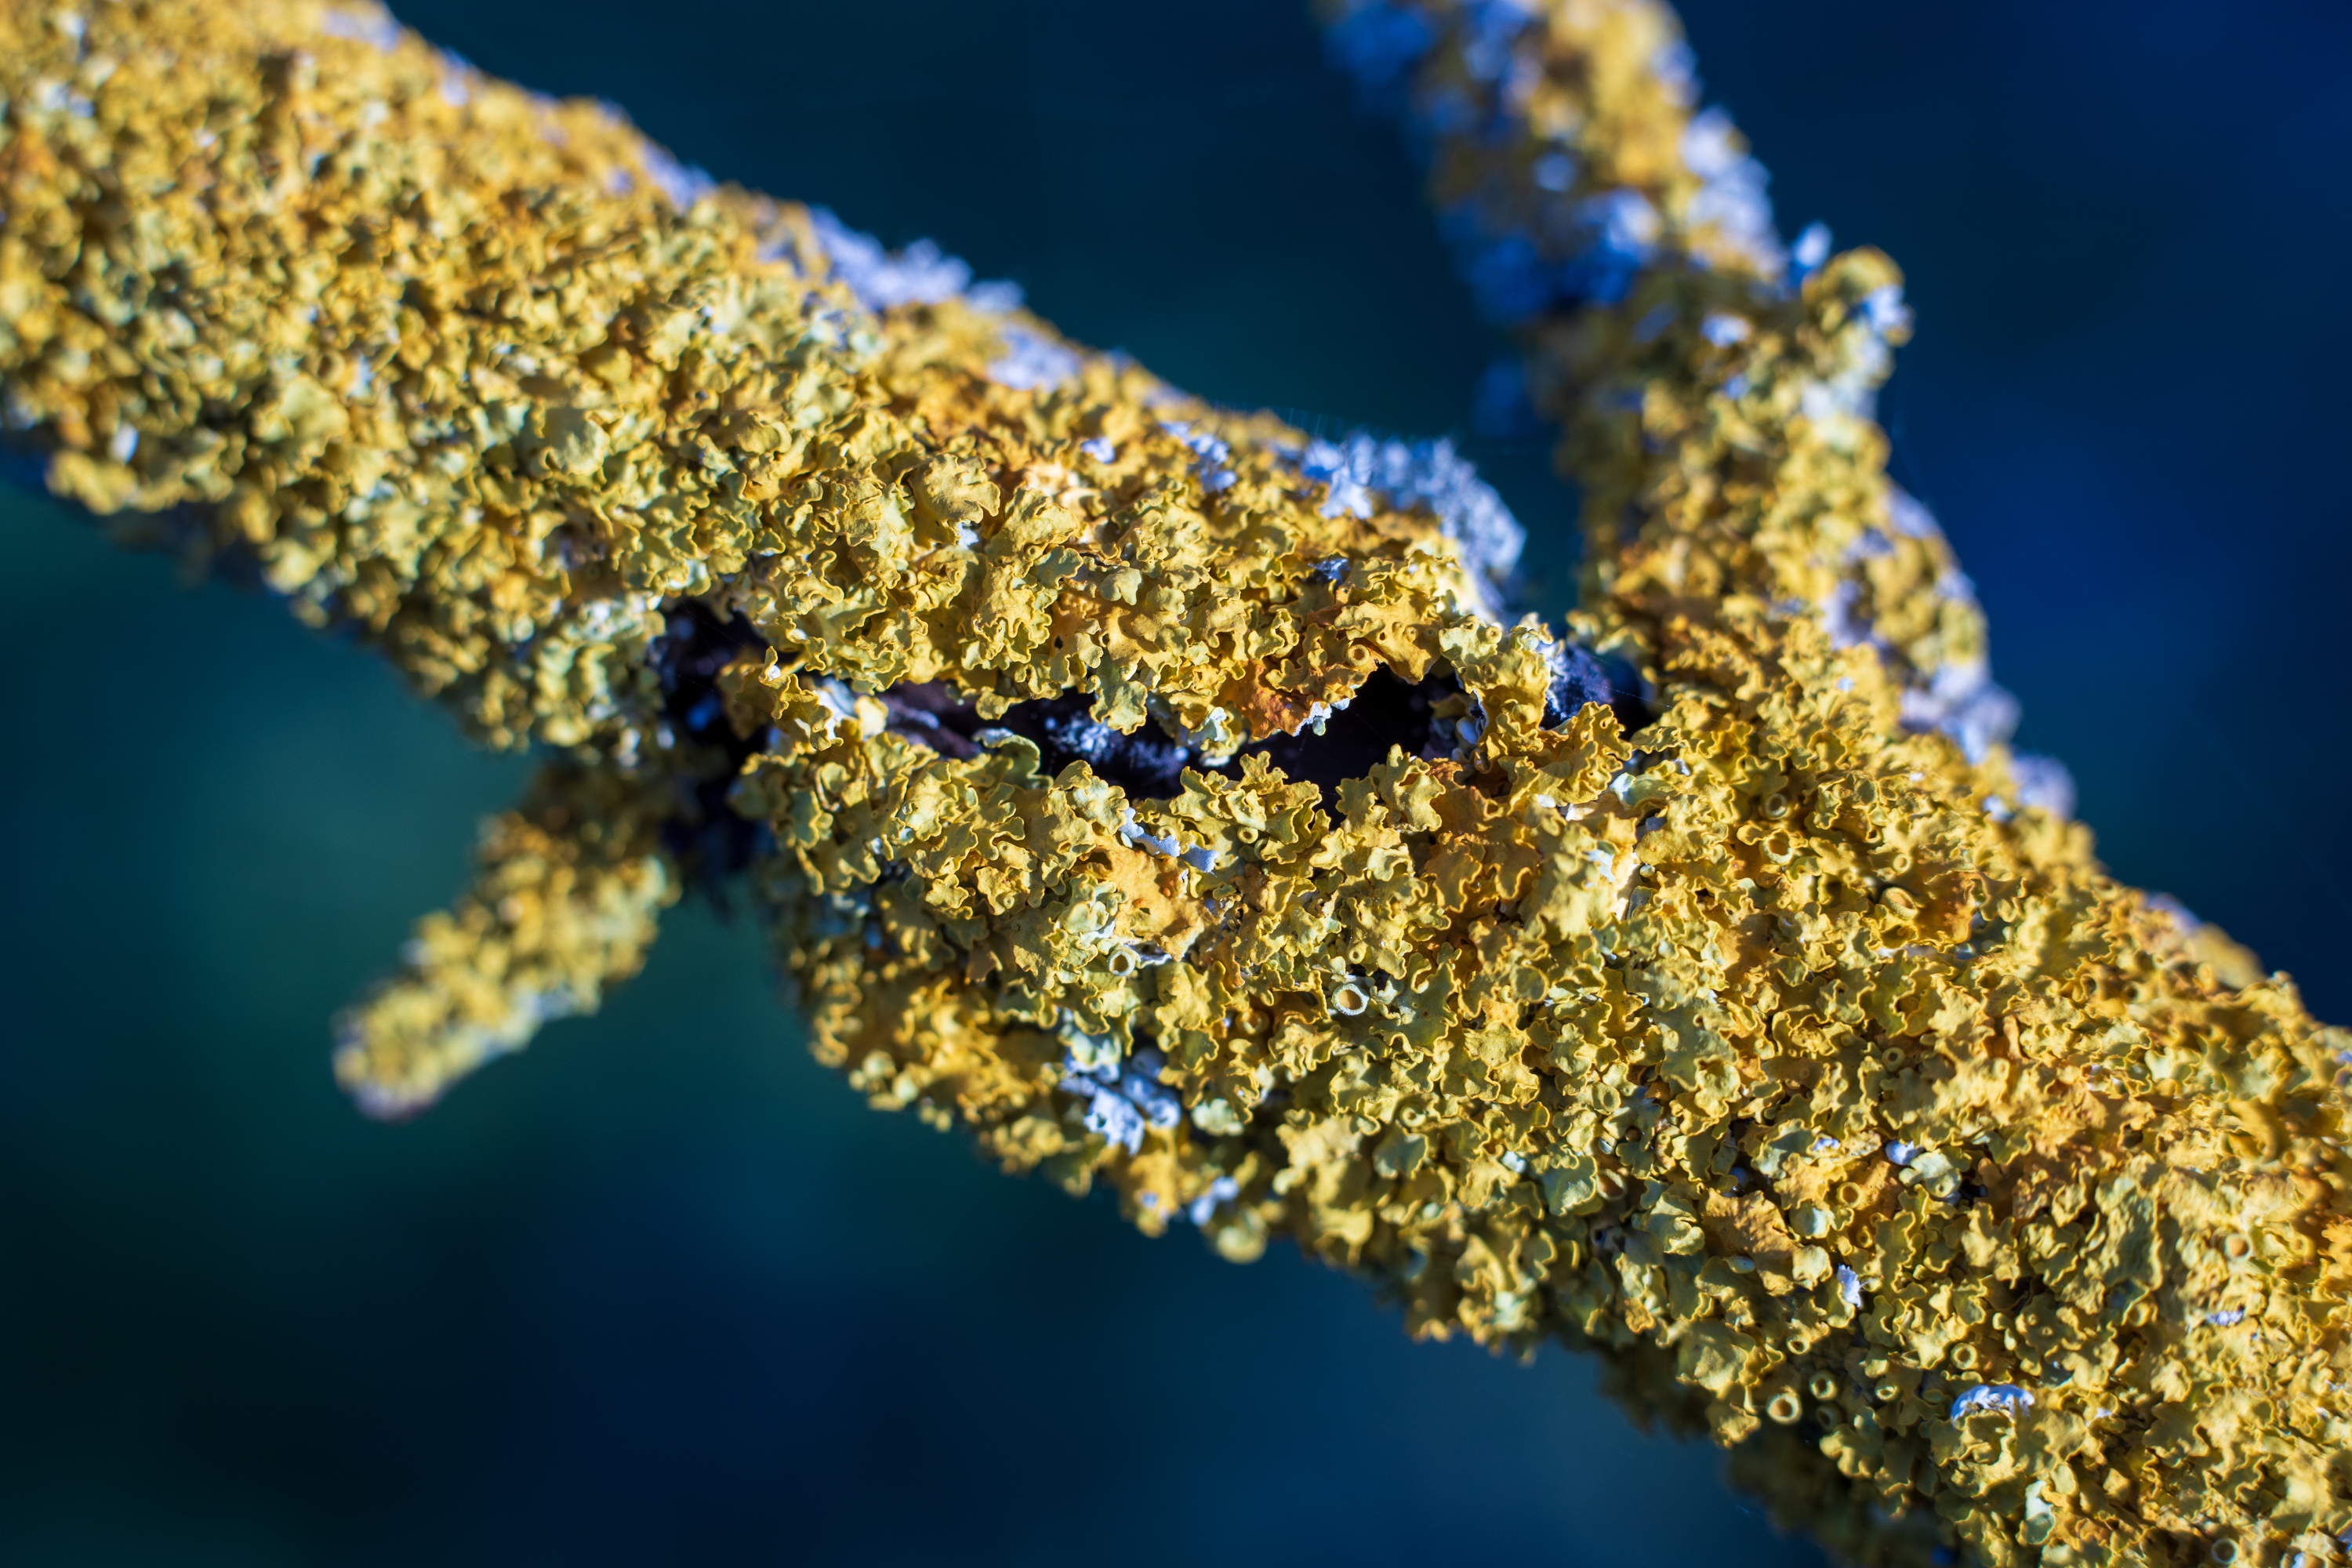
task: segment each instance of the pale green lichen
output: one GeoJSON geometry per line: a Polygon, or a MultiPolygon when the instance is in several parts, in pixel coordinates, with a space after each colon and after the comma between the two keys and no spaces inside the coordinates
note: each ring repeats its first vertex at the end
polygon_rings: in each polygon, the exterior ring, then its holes
{"type": "Polygon", "coordinates": [[[1940,535],[1903,522],[1866,403],[1903,329],[1884,257],[1850,253],[1791,286],[1695,169],[1669,14],[1636,0],[1555,0],[1503,38],[1519,68],[1494,70],[1492,18],[1436,0],[1410,6],[1437,40],[1413,87],[1486,103],[1481,137],[1438,144],[1440,194],[1528,216],[1632,192],[1654,221],[1614,297],[1536,311],[1517,330],[1587,501],[1590,589],[1570,633],[1643,670],[1656,717],[1630,737],[1606,706],[1549,715],[1551,635],[1481,617],[1483,584],[1427,508],[1338,507],[1277,421],[1223,416],[1028,319],[951,297],[867,309],[801,208],[679,185],[667,159],[604,111],[529,98],[335,5],[155,2],[67,14],[0,5],[0,370],[10,427],[47,455],[52,488],[201,561],[247,561],[309,620],[352,628],[490,742],[557,753],[531,803],[491,829],[477,890],[422,928],[407,971],[349,1017],[338,1070],[369,1104],[404,1111],[633,969],[707,833],[736,831],[824,1057],[875,1102],[964,1126],[1004,1165],[1109,1188],[1146,1231],[1187,1219],[1236,1259],[1285,1234],[1399,1300],[1415,1333],[1596,1348],[1635,1410],[1707,1426],[1773,1506],[1860,1561],[1915,1563],[1950,1545],[1986,1563],[2337,1563],[2352,1512],[2352,1215],[2338,1081],[2352,1041],[2309,1020],[2288,983],[2103,877],[2082,826],[2020,801],[2015,759],[1948,710],[1985,649],[1940,535]],[[1112,729],[1206,738],[1197,758],[1318,724],[1381,669],[1437,693],[1429,755],[1397,750],[1328,791],[1255,752],[1141,798],[1008,731],[952,746],[904,712],[917,688],[992,722],[1025,700],[1082,694],[1112,729]]]}

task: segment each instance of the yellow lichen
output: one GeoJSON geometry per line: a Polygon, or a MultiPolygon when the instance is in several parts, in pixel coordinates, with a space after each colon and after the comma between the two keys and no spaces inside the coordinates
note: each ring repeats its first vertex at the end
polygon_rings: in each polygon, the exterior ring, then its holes
{"type": "Polygon", "coordinates": [[[1297,431],[1220,412],[971,296],[875,299],[819,214],[693,180],[609,112],[489,82],[353,5],[136,0],[79,14],[0,4],[0,376],[9,429],[123,536],[254,571],[307,619],[362,636],[487,742],[553,753],[534,799],[490,830],[478,889],[421,929],[406,971],[347,1018],[338,1072],[373,1108],[405,1111],[633,969],[681,880],[740,868],[767,901],[818,1052],[874,1102],[964,1125],[1003,1165],[1110,1189],[1147,1231],[1188,1220],[1234,1259],[1285,1234],[1397,1299],[1415,1333],[1594,1348],[1638,1409],[1707,1426],[1779,1510],[1859,1561],[1920,1563],[1951,1545],[1989,1564],[2338,1561],[2352,1510],[2352,1217],[2339,1082],[2352,1046],[2234,947],[2105,879],[2083,828],[2019,790],[2021,763],[1954,710],[1984,667],[1984,629],[1939,535],[1906,515],[1866,403],[1903,329],[1891,262],[1857,251],[1790,286],[1696,167],[1670,15],[1638,0],[1553,0],[1506,38],[1517,68],[1493,69],[1491,28],[1440,0],[1412,6],[1438,42],[1414,87],[1486,104],[1478,137],[1439,141],[1435,180],[1540,234],[1623,219],[1622,276],[1521,322],[1538,399],[1562,420],[1591,532],[1588,593],[1569,636],[1639,669],[1654,711],[1631,736],[1607,705],[1555,712],[1555,634],[1486,617],[1483,563],[1423,500],[1339,482],[1297,431]],[[1381,681],[1423,684],[1431,734],[1322,786],[1278,761],[1381,681]],[[1129,792],[1003,721],[1066,698],[1109,731],[1181,742],[1196,765],[1163,793],[1129,792]]]}

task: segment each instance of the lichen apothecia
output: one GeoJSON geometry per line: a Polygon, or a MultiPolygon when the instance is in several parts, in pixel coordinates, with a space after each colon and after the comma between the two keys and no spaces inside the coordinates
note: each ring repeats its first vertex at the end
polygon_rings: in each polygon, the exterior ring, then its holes
{"type": "Polygon", "coordinates": [[[1888,482],[1872,398],[1909,325],[1894,265],[1811,231],[1784,247],[1737,130],[1696,98],[1674,17],[1646,0],[1433,0],[1329,6],[1333,58],[1411,121],[1467,279],[1521,353],[1499,391],[1559,423],[1589,534],[1583,605],[1558,626],[1507,615],[1517,525],[1448,445],[1310,436],[1195,400],[1129,361],[1081,349],[932,247],[890,254],[828,215],[709,182],[597,104],[552,101],[488,79],[358,5],[133,0],[83,8],[0,4],[0,413],[12,450],[121,537],[265,584],[306,621],[368,642],[485,743],[543,755],[529,798],[486,830],[479,880],[341,1022],[335,1071],[369,1111],[403,1116],[633,972],[683,888],[732,878],[764,903],[818,1052],[874,1103],[964,1129],[1004,1167],[1109,1190],[1145,1231],[1188,1224],[1236,1260],[1285,1236],[1399,1301],[1413,1333],[1593,1350],[1639,1413],[1710,1430],[1780,1517],[1867,1563],[2340,1563],[2352,1518],[2352,1226],[2341,1092],[2352,1046],[2222,934],[2103,875],[2055,764],[2013,752],[1979,612],[1933,518],[1888,482]]]}

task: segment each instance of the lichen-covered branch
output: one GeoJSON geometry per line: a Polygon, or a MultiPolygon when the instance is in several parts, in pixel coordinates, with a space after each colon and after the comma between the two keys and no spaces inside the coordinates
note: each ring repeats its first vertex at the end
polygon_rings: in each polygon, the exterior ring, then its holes
{"type": "Polygon", "coordinates": [[[1979,614],[1932,519],[1889,486],[1869,401],[1906,325],[1891,263],[1775,237],[1758,171],[1722,117],[1696,111],[1671,15],[1637,0],[1337,6],[1334,52],[1410,117],[1473,285],[1513,331],[1586,500],[1588,595],[1563,627],[1502,619],[1517,528],[1444,444],[1322,440],[1194,401],[1126,361],[1081,350],[933,249],[889,255],[824,215],[709,184],[598,107],[544,100],[474,74],[369,10],[283,0],[231,8],[156,0],[79,13],[0,4],[0,415],[55,488],[206,562],[254,569],[307,619],[362,636],[485,740],[555,758],[534,801],[491,830],[478,889],[423,929],[407,972],[348,1017],[337,1069],[368,1107],[404,1111],[632,969],[678,881],[740,878],[767,904],[818,1051],[876,1103],[964,1127],[1003,1164],[1109,1189],[1146,1231],[1191,1223],[1236,1259],[1283,1234],[1401,1301],[1413,1332],[1597,1349],[1636,1411],[1706,1425],[1782,1515],[1867,1563],[2338,1563],[2352,1516],[2352,1224],[2340,1084],[2352,1047],[2224,938],[2104,878],[2051,764],[2012,755],[1979,614]]]}
{"type": "Polygon", "coordinates": [[[563,762],[544,767],[521,807],[484,824],[478,879],[454,908],[420,921],[397,974],[338,1021],[337,1078],[372,1115],[400,1116],[429,1105],[448,1084],[528,1041],[543,1021],[595,1010],[605,986],[630,977],[640,968],[661,910],[676,900],[680,888],[673,860],[661,847],[661,826],[676,805],[665,791],[649,796],[639,779],[563,762]]]}

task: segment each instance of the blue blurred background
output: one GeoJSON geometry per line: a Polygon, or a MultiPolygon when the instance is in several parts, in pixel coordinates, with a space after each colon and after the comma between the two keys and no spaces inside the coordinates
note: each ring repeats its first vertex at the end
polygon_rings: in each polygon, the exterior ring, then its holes
{"type": "MultiPolygon", "coordinates": [[[[684,910],[635,985],[404,1128],[362,1121],[328,1082],[325,1022],[466,874],[473,821],[517,786],[524,764],[472,752],[369,658],[301,631],[275,605],[111,551],[60,507],[0,494],[7,891],[0,914],[0,1558],[26,1564],[992,1563],[1819,1563],[1719,1485],[1713,1453],[1634,1434],[1564,1353],[1518,1366],[1462,1345],[1414,1347],[1358,1287],[1278,1252],[1244,1269],[977,1163],[958,1141],[875,1112],[808,1061],[750,925],[684,910]]],[[[2025,699],[2024,742],[2064,757],[2117,875],[2174,893],[2296,975],[2322,1016],[2352,1019],[2343,464],[2352,320],[2336,288],[2352,265],[2352,12],[2337,5],[1697,0],[1684,7],[1706,83],[1756,140],[1788,232],[1815,217],[1905,263],[1922,326],[1885,404],[1902,479],[1940,512],[1993,617],[1996,673],[2025,699]]],[[[1120,347],[1205,396],[1407,433],[1463,432],[1490,344],[1453,281],[1395,139],[1353,111],[1298,5],[1254,0],[1163,5],[408,0],[402,18],[499,75],[624,102],[651,133],[721,176],[824,204],[895,244],[932,234],[1081,339],[1120,347]]],[[[1539,600],[1570,590],[1572,505],[1537,444],[1467,443],[1535,531],[1539,600]]]]}

